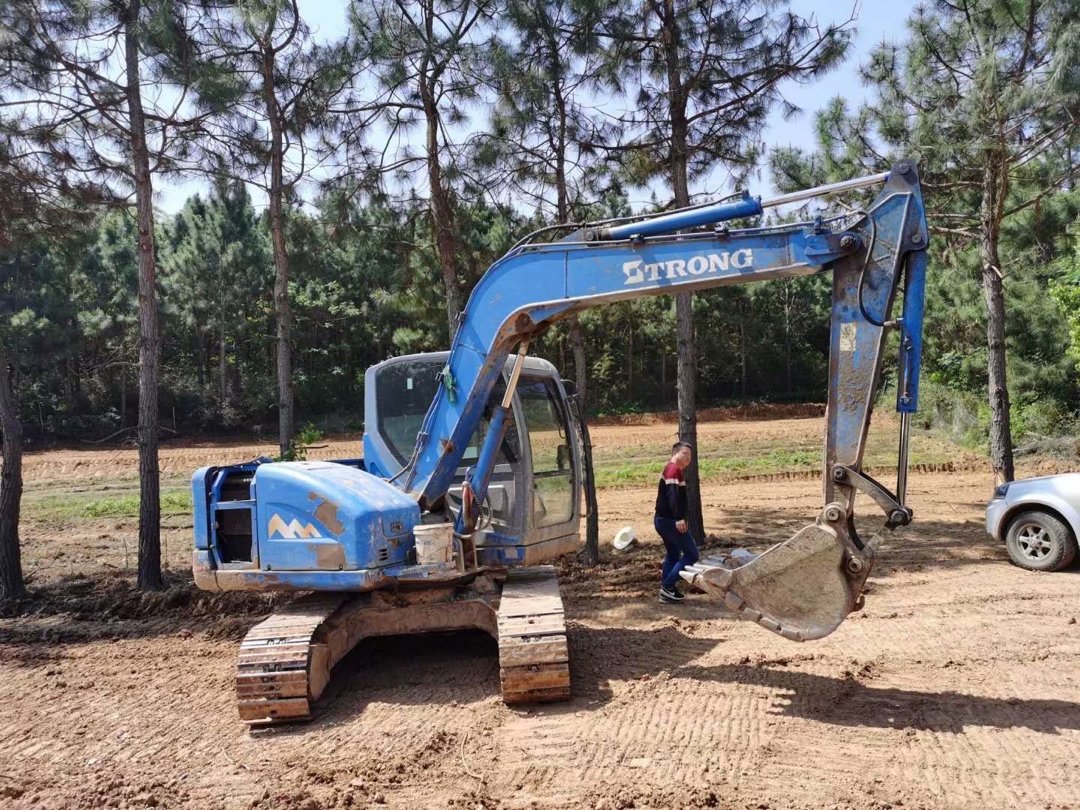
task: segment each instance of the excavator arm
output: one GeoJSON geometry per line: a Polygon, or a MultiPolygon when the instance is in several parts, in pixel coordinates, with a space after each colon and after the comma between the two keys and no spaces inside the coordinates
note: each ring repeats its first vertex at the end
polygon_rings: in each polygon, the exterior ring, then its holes
{"type": "MultiPolygon", "coordinates": [[[[882,509],[887,530],[905,525],[912,519],[905,498],[910,416],[917,406],[928,233],[917,169],[903,160],[888,173],[789,195],[765,203],[749,198],[630,221],[586,226],[562,241],[520,244],[492,266],[476,286],[459,323],[438,392],[426,416],[411,458],[395,479],[425,509],[440,506],[510,352],[517,350],[522,360],[530,342],[552,324],[584,309],[646,296],[701,291],[720,286],[830,272],[833,280],[827,423],[823,477],[824,507],[814,523],[745,565],[709,558],[684,572],[684,577],[743,615],[788,638],[803,640],[827,636],[859,602],[877,539],[861,539],[854,524],[855,496],[862,491],[882,509]],[[890,329],[900,332],[897,408],[901,425],[897,488],[894,493],[862,471],[862,461],[874,402],[880,387],[884,342],[890,329]],[[767,228],[732,230],[722,223],[759,214],[767,207],[873,184],[884,183],[880,195],[863,211],[839,218],[767,228]],[[893,319],[893,304],[902,291],[903,314],[893,319]]],[[[510,377],[501,409],[496,407],[469,480],[454,531],[464,543],[471,537],[478,510],[470,506],[482,502],[506,424],[521,360],[510,377]]]]}

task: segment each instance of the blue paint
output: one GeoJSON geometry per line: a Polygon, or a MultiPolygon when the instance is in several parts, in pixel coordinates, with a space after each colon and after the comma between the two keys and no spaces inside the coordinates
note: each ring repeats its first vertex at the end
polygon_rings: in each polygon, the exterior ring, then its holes
{"type": "Polygon", "coordinates": [[[400,481],[407,491],[428,504],[441,497],[450,483],[510,349],[541,326],[577,310],[642,296],[696,291],[723,285],[820,272],[845,253],[811,225],[804,224],[777,230],[736,231],[724,236],[709,233],[668,238],[656,237],[635,242],[580,244],[554,243],[520,247],[493,265],[473,290],[446,364],[461,390],[453,403],[442,388],[427,414],[417,449],[417,462],[400,481]]]}
{"type": "Polygon", "coordinates": [[[477,502],[482,503],[486,497],[488,484],[491,473],[496,463],[498,452],[506,433],[508,413],[508,409],[501,406],[494,408],[471,478],[471,483],[477,502]]]}
{"type": "Polygon", "coordinates": [[[215,468],[211,467],[204,467],[195,471],[192,477],[194,548],[205,550],[210,549],[210,525],[208,513],[208,489],[207,478],[215,468]]]}
{"type": "MultiPolygon", "coordinates": [[[[505,437],[509,410],[500,404],[494,408],[475,466],[468,470],[465,477],[466,485],[472,490],[475,506],[478,510],[485,500],[490,477],[496,463],[499,449],[505,437]]],[[[465,510],[461,509],[455,523],[455,531],[459,534],[471,533],[474,527],[465,525],[465,510]]],[[[474,523],[477,516],[474,512],[472,516],[474,523]]]]}
{"type": "Polygon", "coordinates": [[[364,569],[405,562],[412,528],[420,522],[419,510],[415,501],[382,479],[361,470],[331,462],[290,462],[262,465],[256,470],[258,554],[262,570],[316,570],[339,567],[343,570],[364,569]]]}
{"type": "Polygon", "coordinates": [[[742,200],[732,203],[721,203],[688,210],[678,211],[637,221],[601,229],[605,238],[614,240],[672,233],[678,231],[762,214],[763,210],[759,199],[752,198],[744,191],[742,200]]]}
{"type": "MultiPolygon", "coordinates": [[[[607,241],[521,245],[496,262],[476,285],[455,335],[438,391],[422,419],[411,467],[392,483],[385,480],[401,468],[369,433],[364,442],[366,461],[270,463],[262,459],[250,464],[199,470],[193,478],[195,566],[243,577],[245,587],[257,589],[363,590],[390,585],[399,577],[425,576],[411,562],[412,530],[420,522],[420,508],[444,497],[482,416],[510,351],[552,322],[589,307],[646,296],[698,291],[718,286],[835,270],[831,347],[836,367],[827,440],[837,464],[859,463],[865,438],[866,418],[879,374],[882,322],[889,318],[901,268],[906,267],[901,375],[908,398],[897,405],[902,413],[916,410],[920,366],[928,232],[917,172],[899,165],[865,218],[843,233],[820,223],[801,223],[776,228],[671,235],[676,231],[759,214],[760,202],[749,198],[597,230],[607,241]],[[244,509],[252,516],[252,561],[223,561],[222,548],[236,538],[218,535],[221,520],[235,521],[244,509]],[[248,498],[237,498],[236,475],[251,476],[248,498]]],[[[471,476],[478,502],[482,502],[506,426],[506,411],[497,407],[471,476]]],[[[520,538],[488,532],[479,553],[482,565],[520,565],[527,555],[520,538]]]]}
{"type": "Polygon", "coordinates": [[[907,266],[902,323],[900,373],[898,381],[897,402],[897,411],[901,413],[913,413],[917,411],[923,341],[923,329],[926,277],[928,255],[926,251],[920,251],[910,255],[907,266]]]}
{"type": "Polygon", "coordinates": [[[373,434],[369,432],[365,432],[363,439],[364,454],[366,469],[373,474],[383,478],[390,478],[400,467],[393,458],[389,450],[384,447],[380,448],[376,443],[373,434]]]}
{"type": "Polygon", "coordinates": [[[523,564],[526,556],[526,547],[520,543],[520,538],[496,534],[489,531],[484,533],[483,544],[477,547],[478,559],[481,565],[498,566],[511,566],[523,564]]]}

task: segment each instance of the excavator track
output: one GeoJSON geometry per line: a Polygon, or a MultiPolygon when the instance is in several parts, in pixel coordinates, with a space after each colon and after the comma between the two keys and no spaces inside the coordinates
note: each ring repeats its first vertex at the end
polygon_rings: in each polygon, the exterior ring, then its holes
{"type": "Polygon", "coordinates": [[[511,571],[503,587],[497,615],[501,689],[504,702],[508,704],[551,702],[570,699],[569,658],[564,613],[556,572],[553,566],[536,566],[511,571]]]}
{"type": "Polygon", "coordinates": [[[299,598],[252,628],[243,640],[236,669],[236,688],[240,718],[253,727],[310,719],[315,703],[328,685],[333,667],[364,638],[477,628],[489,633],[499,641],[501,693],[507,704],[547,702],[570,699],[568,650],[563,608],[554,566],[538,566],[511,571],[500,589],[489,577],[479,577],[467,584],[392,592],[311,594],[299,598]]]}
{"type": "Polygon", "coordinates": [[[276,613],[253,627],[242,641],[236,669],[236,689],[239,713],[242,720],[253,725],[264,725],[308,719],[311,715],[311,705],[325,687],[329,668],[323,659],[328,657],[327,646],[318,639],[319,628],[349,598],[343,594],[316,594],[297,599],[282,611],[276,613]]]}

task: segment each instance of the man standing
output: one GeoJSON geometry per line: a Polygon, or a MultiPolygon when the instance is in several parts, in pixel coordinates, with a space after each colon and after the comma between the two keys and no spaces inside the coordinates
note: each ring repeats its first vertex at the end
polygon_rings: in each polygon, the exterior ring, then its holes
{"type": "Polygon", "coordinates": [[[683,470],[691,463],[693,447],[682,441],[673,444],[671,457],[660,477],[655,508],[654,527],[662,539],[666,549],[666,555],[663,562],[660,595],[660,601],[664,603],[679,603],[685,598],[677,589],[679,574],[686,566],[696,563],[700,557],[694,540],[689,533],[686,520],[687,508],[687,493],[683,470]]]}

